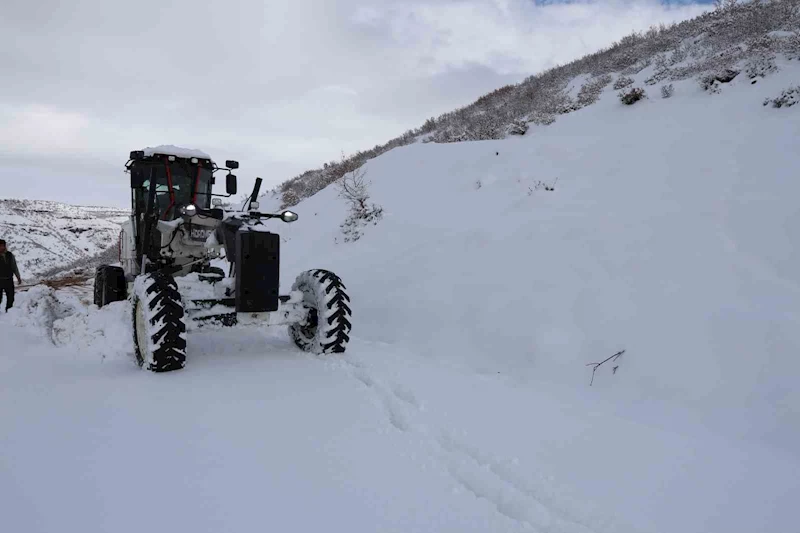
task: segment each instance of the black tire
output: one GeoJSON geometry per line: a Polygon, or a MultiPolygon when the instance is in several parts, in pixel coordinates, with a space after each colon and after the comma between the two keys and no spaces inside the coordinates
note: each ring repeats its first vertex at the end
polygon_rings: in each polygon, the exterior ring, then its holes
{"type": "Polygon", "coordinates": [[[327,270],[316,269],[300,273],[291,290],[303,292],[304,302],[311,309],[307,322],[289,325],[289,334],[296,345],[303,350],[317,354],[344,353],[350,339],[351,323],[351,310],[349,306],[350,298],[345,292],[346,288],[339,277],[327,270]]]}
{"type": "Polygon", "coordinates": [[[134,287],[133,308],[133,334],[136,359],[139,366],[154,372],[163,372],[181,369],[185,366],[186,350],[186,328],[184,320],[185,312],[177,285],[172,275],[159,271],[137,277],[134,287]]]}
{"type": "Polygon", "coordinates": [[[117,301],[122,301],[127,299],[127,284],[124,272],[121,267],[117,267],[105,265],[101,265],[96,270],[94,288],[94,304],[101,307],[117,301]]]}

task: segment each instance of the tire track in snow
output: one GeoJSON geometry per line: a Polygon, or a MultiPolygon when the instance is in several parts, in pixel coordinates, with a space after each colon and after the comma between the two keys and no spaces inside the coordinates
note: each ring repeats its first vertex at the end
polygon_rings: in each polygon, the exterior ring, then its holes
{"type": "Polygon", "coordinates": [[[388,417],[389,422],[397,429],[404,432],[410,431],[412,427],[406,414],[392,399],[386,392],[381,385],[379,385],[367,374],[361,369],[353,371],[353,376],[379,397],[388,417]]]}
{"type": "Polygon", "coordinates": [[[431,430],[414,418],[426,409],[411,390],[395,382],[386,383],[369,372],[365,364],[349,359],[342,359],[345,369],[370,392],[384,409],[388,423],[400,432],[425,437],[420,440],[428,443],[429,452],[450,476],[459,488],[488,503],[500,514],[518,524],[521,529],[565,533],[598,533],[606,528],[597,529],[589,523],[599,524],[604,521],[604,517],[575,517],[573,512],[547,494],[557,491],[544,489],[549,483],[542,479],[538,485],[519,472],[519,460],[505,461],[490,458],[451,433],[440,429],[431,430]]]}

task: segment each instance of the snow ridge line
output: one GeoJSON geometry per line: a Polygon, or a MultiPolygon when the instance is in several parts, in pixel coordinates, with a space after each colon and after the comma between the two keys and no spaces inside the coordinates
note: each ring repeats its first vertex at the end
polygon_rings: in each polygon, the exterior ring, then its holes
{"type": "MultiPolygon", "coordinates": [[[[356,361],[343,359],[345,370],[366,387],[384,408],[388,423],[398,431],[423,437],[429,443],[430,455],[437,459],[459,488],[491,504],[497,512],[525,529],[534,528],[552,532],[579,533],[599,533],[605,531],[619,531],[619,526],[606,516],[601,516],[594,512],[589,512],[589,516],[575,516],[575,509],[568,509],[546,493],[554,493],[559,490],[555,487],[549,491],[534,484],[516,471],[518,460],[505,461],[498,459],[491,459],[445,430],[437,429],[429,430],[425,425],[414,421],[414,414],[425,411],[424,404],[409,390],[395,383],[388,385],[368,372],[364,364],[356,361]]],[[[549,483],[542,478],[542,483],[549,483]]]]}

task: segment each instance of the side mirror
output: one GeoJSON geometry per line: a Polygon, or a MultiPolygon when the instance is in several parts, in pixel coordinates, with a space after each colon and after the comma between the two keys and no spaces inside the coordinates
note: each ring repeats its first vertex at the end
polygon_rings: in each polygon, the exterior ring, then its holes
{"type": "Polygon", "coordinates": [[[231,160],[226,160],[225,164],[226,168],[233,169],[237,169],[239,168],[239,164],[237,161],[231,160]]]}
{"type": "Polygon", "coordinates": [[[226,191],[228,195],[233,195],[237,193],[237,177],[231,173],[226,176],[226,191]]]}
{"type": "Polygon", "coordinates": [[[291,211],[285,211],[281,213],[281,218],[283,221],[288,223],[296,221],[298,219],[298,215],[295,213],[291,211]]]}

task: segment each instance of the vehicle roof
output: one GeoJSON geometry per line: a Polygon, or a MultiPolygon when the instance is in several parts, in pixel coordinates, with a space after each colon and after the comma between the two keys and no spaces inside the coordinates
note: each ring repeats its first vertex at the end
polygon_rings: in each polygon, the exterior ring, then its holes
{"type": "Polygon", "coordinates": [[[153,147],[148,147],[143,150],[145,157],[150,157],[154,155],[172,155],[181,158],[192,158],[205,159],[213,161],[210,155],[200,150],[175,146],[173,145],[160,145],[153,147]]]}

